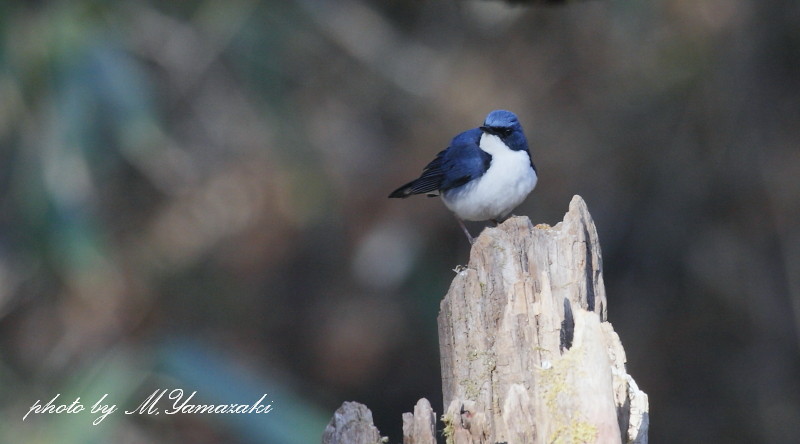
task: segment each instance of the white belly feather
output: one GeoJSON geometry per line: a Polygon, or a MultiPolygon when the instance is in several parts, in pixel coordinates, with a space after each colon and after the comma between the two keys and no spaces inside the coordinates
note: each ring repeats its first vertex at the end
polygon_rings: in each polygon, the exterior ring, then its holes
{"type": "Polygon", "coordinates": [[[530,160],[527,152],[510,150],[497,136],[483,133],[480,143],[480,148],[492,155],[491,165],[483,176],[460,187],[445,191],[441,197],[447,207],[463,220],[478,221],[493,219],[502,219],[521,203],[534,188],[538,179],[536,173],[531,167],[530,160]]]}

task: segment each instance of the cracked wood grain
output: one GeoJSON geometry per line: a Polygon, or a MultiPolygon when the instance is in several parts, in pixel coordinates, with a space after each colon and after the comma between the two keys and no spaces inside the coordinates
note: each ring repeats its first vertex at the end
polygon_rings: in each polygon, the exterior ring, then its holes
{"type": "Polygon", "coordinates": [[[624,351],[618,337],[606,319],[607,302],[603,280],[601,251],[596,229],[585,203],[579,196],[575,196],[563,221],[552,227],[544,225],[533,226],[527,217],[513,217],[497,227],[485,229],[472,248],[469,264],[458,273],[442,303],[439,318],[439,331],[446,429],[451,443],[542,443],[565,442],[614,443],[647,443],[647,397],[626,372],[624,351]]]}

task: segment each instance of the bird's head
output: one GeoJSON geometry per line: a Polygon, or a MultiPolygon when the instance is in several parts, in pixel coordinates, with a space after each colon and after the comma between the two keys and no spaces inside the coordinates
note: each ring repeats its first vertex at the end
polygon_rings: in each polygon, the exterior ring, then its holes
{"type": "Polygon", "coordinates": [[[505,110],[494,110],[489,113],[486,118],[484,123],[480,128],[483,132],[500,137],[512,150],[527,150],[528,148],[526,139],[521,126],[516,115],[512,112],[505,110]]]}

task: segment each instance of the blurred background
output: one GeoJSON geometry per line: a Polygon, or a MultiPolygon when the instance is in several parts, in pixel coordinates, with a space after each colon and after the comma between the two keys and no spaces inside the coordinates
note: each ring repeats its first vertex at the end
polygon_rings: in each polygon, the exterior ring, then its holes
{"type": "Polygon", "coordinates": [[[435,199],[388,200],[387,193],[414,177],[457,132],[479,125],[490,109],[515,110],[525,128],[540,175],[539,187],[515,213],[538,223],[558,223],[575,193],[584,197],[597,224],[603,250],[610,319],[625,345],[630,372],[650,398],[652,443],[800,443],[800,2],[719,0],[591,1],[545,6],[483,1],[346,0],[342,1],[79,1],[0,1],[0,443],[318,443],[326,422],[345,399],[369,405],[378,427],[394,443],[401,441],[401,414],[425,396],[442,412],[436,317],[456,265],[468,262],[468,245],[451,214],[435,199]],[[160,387],[197,391],[197,403],[253,403],[265,392],[274,409],[269,415],[123,415],[160,387]],[[71,403],[78,395],[88,408],[105,393],[121,410],[93,427],[94,414],[22,416],[37,399],[71,403]]]}

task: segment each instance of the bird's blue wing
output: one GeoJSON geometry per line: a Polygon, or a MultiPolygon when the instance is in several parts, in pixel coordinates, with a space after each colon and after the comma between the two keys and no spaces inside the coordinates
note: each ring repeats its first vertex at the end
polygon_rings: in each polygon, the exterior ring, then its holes
{"type": "Polygon", "coordinates": [[[482,132],[477,128],[460,134],[453,139],[449,148],[443,152],[441,165],[442,179],[438,190],[443,191],[458,187],[483,175],[489,167],[492,158],[490,154],[480,149],[479,144],[482,132]]]}
{"type": "Polygon", "coordinates": [[[482,175],[489,166],[492,156],[480,149],[479,143],[482,132],[477,128],[460,134],[453,139],[449,147],[441,152],[424,168],[423,172],[419,178],[402,186],[388,196],[404,198],[414,194],[431,193],[448,190],[462,185],[482,175]]]}

